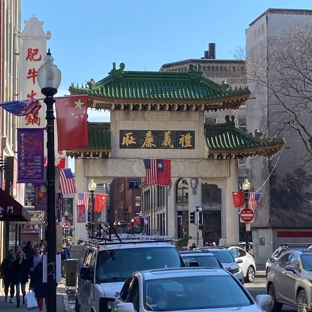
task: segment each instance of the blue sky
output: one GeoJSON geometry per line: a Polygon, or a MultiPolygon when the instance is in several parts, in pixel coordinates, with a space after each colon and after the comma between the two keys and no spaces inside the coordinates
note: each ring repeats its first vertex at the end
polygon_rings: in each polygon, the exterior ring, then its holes
{"type": "MultiPolygon", "coordinates": [[[[78,0],[22,0],[22,30],[24,26],[24,22],[34,15],[43,22],[44,31],[52,31],[52,38],[48,41],[55,63],[62,71],[62,80],[58,95],[64,95],[72,82],[81,84],[93,78],[97,81],[105,77],[112,68],[112,63],[116,62],[117,66],[122,62],[126,64],[125,70],[148,71],[158,71],[162,64],[193,58],[201,58],[207,49],[210,42],[216,43],[216,58],[221,59],[231,59],[237,47],[245,47],[245,31],[250,23],[269,8],[302,9],[312,9],[312,0],[289,1],[269,0],[256,1],[246,0],[133,0],[92,0],[88,1],[78,0]]],[[[103,121],[107,121],[108,115],[104,113],[98,116],[103,121]]],[[[98,120],[95,114],[91,114],[91,121],[98,120]]]]}

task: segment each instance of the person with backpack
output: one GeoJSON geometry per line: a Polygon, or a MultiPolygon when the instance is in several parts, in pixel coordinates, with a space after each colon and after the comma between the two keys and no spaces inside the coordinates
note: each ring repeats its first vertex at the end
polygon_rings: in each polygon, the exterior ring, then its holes
{"type": "Polygon", "coordinates": [[[12,278],[12,264],[15,260],[14,253],[12,249],[10,249],[8,253],[8,256],[2,261],[1,266],[1,273],[4,281],[4,285],[5,301],[8,302],[8,298],[9,288],[10,290],[10,303],[14,302],[13,297],[14,299],[14,286],[12,278]]]}

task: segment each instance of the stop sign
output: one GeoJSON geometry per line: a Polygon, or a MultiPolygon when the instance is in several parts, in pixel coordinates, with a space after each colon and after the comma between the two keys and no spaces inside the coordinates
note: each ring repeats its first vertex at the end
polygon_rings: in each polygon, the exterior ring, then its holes
{"type": "Polygon", "coordinates": [[[71,229],[70,228],[70,224],[69,223],[65,223],[64,225],[64,229],[67,230],[71,229]]]}
{"type": "Polygon", "coordinates": [[[248,223],[252,221],[253,221],[254,217],[254,213],[252,209],[248,208],[245,208],[241,210],[240,215],[241,222],[245,222],[248,223]]]}

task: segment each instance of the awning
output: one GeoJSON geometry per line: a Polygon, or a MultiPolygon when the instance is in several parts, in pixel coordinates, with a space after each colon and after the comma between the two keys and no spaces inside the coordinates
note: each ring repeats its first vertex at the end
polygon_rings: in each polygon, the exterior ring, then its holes
{"type": "Polygon", "coordinates": [[[31,220],[31,216],[27,210],[17,201],[7,193],[1,189],[0,190],[0,221],[29,221],[31,220]]]}

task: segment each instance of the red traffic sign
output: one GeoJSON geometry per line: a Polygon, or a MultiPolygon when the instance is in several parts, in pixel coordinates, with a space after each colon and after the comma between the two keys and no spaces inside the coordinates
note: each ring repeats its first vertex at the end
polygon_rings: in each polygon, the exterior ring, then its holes
{"type": "Polygon", "coordinates": [[[241,210],[240,214],[240,218],[241,222],[245,222],[248,223],[252,221],[253,221],[254,217],[254,213],[252,209],[248,208],[245,208],[241,210]]]}
{"type": "Polygon", "coordinates": [[[64,226],[65,231],[66,230],[70,230],[70,224],[69,223],[65,223],[64,226]]]}

